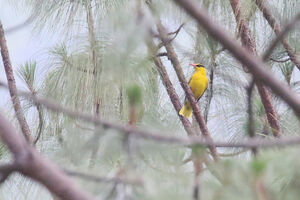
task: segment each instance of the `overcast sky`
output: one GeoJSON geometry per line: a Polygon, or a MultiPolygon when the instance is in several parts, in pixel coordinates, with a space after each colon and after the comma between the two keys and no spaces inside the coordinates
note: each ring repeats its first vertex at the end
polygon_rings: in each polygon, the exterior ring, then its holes
{"type": "MultiPolygon", "coordinates": [[[[47,33],[40,34],[32,31],[32,25],[27,25],[27,26],[6,35],[7,44],[9,51],[10,56],[13,67],[18,88],[23,89],[22,81],[18,77],[16,73],[18,67],[23,64],[27,61],[33,60],[38,62],[38,71],[44,71],[43,63],[47,58],[47,53],[54,44],[58,42],[52,37],[47,37],[47,33]]],[[[25,12],[21,12],[3,0],[0,0],[0,19],[2,23],[5,30],[9,28],[13,27],[24,22],[28,18],[30,14],[25,12]]],[[[10,99],[7,91],[0,89],[0,105],[6,105],[10,99]]],[[[6,78],[4,68],[1,60],[0,69],[0,80],[6,82],[6,78]]]]}

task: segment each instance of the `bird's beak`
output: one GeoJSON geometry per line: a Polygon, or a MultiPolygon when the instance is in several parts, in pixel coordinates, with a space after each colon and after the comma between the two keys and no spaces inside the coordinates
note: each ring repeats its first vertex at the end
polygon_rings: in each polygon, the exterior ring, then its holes
{"type": "Polygon", "coordinates": [[[188,65],[196,67],[198,65],[194,64],[190,64],[188,65]]]}

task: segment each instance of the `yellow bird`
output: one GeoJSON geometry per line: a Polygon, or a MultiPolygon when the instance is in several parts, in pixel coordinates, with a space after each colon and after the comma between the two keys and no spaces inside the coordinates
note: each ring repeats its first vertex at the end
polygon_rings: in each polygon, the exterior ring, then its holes
{"type": "MultiPolygon", "coordinates": [[[[198,101],[202,96],[207,88],[208,84],[208,79],[206,75],[206,71],[204,65],[203,65],[199,63],[195,64],[189,64],[194,67],[195,70],[192,76],[189,81],[189,85],[193,93],[196,100],[198,101]]],[[[189,101],[185,97],[185,102],[179,113],[181,115],[187,117],[191,117],[192,115],[193,110],[191,106],[189,101]]]]}

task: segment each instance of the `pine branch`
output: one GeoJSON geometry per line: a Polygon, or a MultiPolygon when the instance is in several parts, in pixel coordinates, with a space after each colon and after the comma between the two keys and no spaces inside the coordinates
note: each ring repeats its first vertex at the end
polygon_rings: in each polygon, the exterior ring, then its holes
{"type": "Polygon", "coordinates": [[[9,121],[5,119],[1,114],[0,116],[0,137],[3,143],[7,145],[8,149],[10,150],[14,157],[14,165],[17,165],[11,169],[5,168],[8,172],[16,169],[16,170],[24,175],[29,177],[37,181],[42,184],[49,189],[52,193],[63,199],[70,200],[91,200],[95,198],[83,191],[73,183],[69,177],[62,171],[56,166],[49,161],[41,157],[35,149],[30,146],[24,137],[15,131],[15,128],[11,125],[9,121]]]}
{"type": "Polygon", "coordinates": [[[2,59],[5,70],[11,98],[15,112],[17,118],[22,130],[22,132],[25,137],[29,143],[33,143],[33,139],[31,135],[30,130],[22,109],[20,101],[17,95],[17,91],[16,84],[13,72],[13,70],[9,55],[8,48],[6,42],[4,30],[1,21],[0,22],[0,44],[2,59]]]}
{"type": "MultiPolygon", "coordinates": [[[[241,36],[242,43],[253,55],[257,56],[256,45],[255,41],[251,34],[251,31],[249,27],[248,23],[245,19],[241,18],[241,13],[240,1],[238,0],[230,0],[230,3],[236,19],[236,23],[237,23],[239,27],[238,29],[239,33],[241,36]]],[[[265,86],[259,82],[256,81],[256,85],[264,107],[267,116],[268,122],[272,129],[273,134],[275,137],[279,137],[281,133],[279,124],[277,114],[273,105],[272,104],[271,97],[269,92],[265,86]]],[[[252,151],[255,152],[255,150],[252,151]]]]}
{"type": "Polygon", "coordinates": [[[271,61],[279,63],[284,63],[290,60],[290,58],[282,59],[284,60],[279,60],[274,58],[270,58],[271,61]]]}
{"type": "MultiPolygon", "coordinates": [[[[251,138],[255,137],[255,132],[253,112],[253,108],[252,99],[254,87],[255,82],[253,78],[252,81],[250,83],[248,89],[247,87],[248,103],[248,134],[251,138]]],[[[257,150],[256,148],[252,148],[252,152],[254,156],[257,154],[257,150]]]]}
{"type": "Polygon", "coordinates": [[[6,164],[0,165],[0,183],[2,183],[14,172],[18,170],[18,168],[16,164],[17,163],[8,163],[10,164],[6,164]]]}
{"type": "Polygon", "coordinates": [[[93,175],[80,172],[68,170],[64,169],[66,170],[63,170],[67,175],[77,177],[85,180],[92,181],[98,183],[111,183],[120,184],[118,183],[127,184],[141,186],[143,185],[143,181],[142,180],[137,178],[133,179],[124,177],[102,177],[93,175]]]}
{"type": "MultiPolygon", "coordinates": [[[[281,34],[282,30],[282,29],[278,23],[277,22],[275,18],[272,14],[270,10],[265,6],[263,0],[255,0],[255,2],[257,6],[261,11],[262,12],[264,17],[267,21],[277,36],[277,37],[281,34]]],[[[291,60],[296,66],[300,71],[300,60],[298,56],[297,56],[295,52],[290,45],[287,39],[282,39],[282,41],[283,45],[287,52],[287,53],[291,60]]],[[[297,19],[295,22],[300,19],[300,13],[296,15],[296,19],[297,19]]]]}
{"type": "Polygon", "coordinates": [[[295,26],[297,22],[300,18],[300,13],[299,13],[288,23],[287,24],[279,34],[277,34],[277,36],[263,55],[263,60],[266,61],[267,61],[270,56],[272,52],[276,47],[284,38],[287,33],[295,26]]]}
{"type": "MultiPolygon", "coordinates": [[[[161,59],[155,56],[152,56],[152,58],[157,68],[157,70],[159,74],[171,101],[176,112],[178,116],[182,123],[182,124],[188,135],[193,136],[191,135],[195,135],[194,130],[193,132],[192,126],[188,119],[178,114],[182,106],[178,95],[177,94],[173,85],[169,77],[165,67],[162,62],[161,59]]],[[[154,41],[150,39],[147,42],[148,47],[152,54],[152,55],[156,55],[156,51],[157,47],[155,47],[154,41]]]]}

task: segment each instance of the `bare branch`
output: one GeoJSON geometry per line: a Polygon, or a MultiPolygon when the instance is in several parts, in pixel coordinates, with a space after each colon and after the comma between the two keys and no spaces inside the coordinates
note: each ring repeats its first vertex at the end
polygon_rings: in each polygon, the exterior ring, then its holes
{"type": "Polygon", "coordinates": [[[176,34],[171,38],[170,38],[168,42],[171,43],[177,36],[182,27],[186,24],[182,23],[176,31],[169,33],[167,34],[169,35],[171,35],[176,34]]]}
{"type": "Polygon", "coordinates": [[[216,55],[218,54],[214,54],[213,56],[212,54],[212,64],[210,70],[209,87],[209,91],[208,89],[206,97],[207,101],[207,102],[205,106],[204,113],[204,119],[207,124],[208,118],[210,107],[214,92],[214,79],[215,69],[217,66],[216,59],[216,55]]]}
{"type": "Polygon", "coordinates": [[[4,31],[1,21],[0,22],[0,44],[1,52],[3,63],[5,69],[7,81],[8,82],[9,90],[11,98],[15,112],[16,116],[21,127],[23,133],[28,142],[31,143],[33,142],[33,139],[31,135],[30,130],[22,109],[20,101],[17,95],[16,94],[17,91],[16,84],[13,72],[13,70],[9,55],[8,48],[6,42],[4,31]]]}
{"type": "MultiPolygon", "coordinates": [[[[252,98],[253,92],[255,81],[256,80],[252,79],[250,84],[249,85],[248,89],[247,87],[248,101],[248,133],[249,137],[255,137],[254,123],[253,110],[252,98]]],[[[256,148],[252,148],[252,152],[255,156],[257,154],[257,150],[256,148]]]]}
{"type": "Polygon", "coordinates": [[[96,176],[84,173],[68,170],[65,169],[64,171],[67,175],[76,177],[81,178],[86,180],[95,182],[100,183],[111,183],[120,184],[118,183],[127,184],[141,186],[143,185],[143,181],[141,179],[135,178],[137,179],[133,179],[122,177],[104,177],[96,176]]]}
{"type": "Polygon", "coordinates": [[[14,127],[10,124],[11,123],[0,114],[0,136],[3,142],[7,145],[9,150],[13,153],[14,158],[14,162],[18,168],[18,171],[27,176],[39,182],[48,188],[52,192],[58,196],[63,199],[70,200],[91,200],[95,198],[86,193],[81,190],[81,189],[74,185],[70,178],[63,173],[59,168],[47,160],[41,157],[34,148],[29,145],[26,141],[24,136],[16,132],[14,127]]]}
{"type": "Polygon", "coordinates": [[[35,12],[29,16],[25,21],[19,24],[9,28],[7,28],[5,32],[7,33],[5,34],[9,34],[17,31],[29,25],[33,22],[35,17],[36,17],[36,13],[35,12]]]}
{"type": "Polygon", "coordinates": [[[160,57],[167,56],[167,52],[161,52],[163,53],[158,53],[157,56],[160,57]]]}
{"type": "Polygon", "coordinates": [[[288,58],[282,60],[278,60],[274,58],[270,58],[271,61],[279,63],[284,63],[290,60],[289,56],[288,58]]]}
{"type": "Polygon", "coordinates": [[[290,23],[289,22],[285,28],[284,26],[283,32],[280,26],[276,21],[276,20],[268,8],[267,8],[262,0],[255,0],[256,4],[263,14],[263,15],[277,36],[277,37],[273,43],[270,47],[266,52],[264,58],[265,56],[265,60],[267,60],[273,50],[277,45],[276,43],[278,43],[282,40],[283,45],[286,50],[288,55],[292,61],[297,67],[300,71],[300,61],[296,54],[286,39],[284,39],[284,36],[294,27],[296,23],[300,18],[300,13],[298,13],[290,23]]]}
{"type": "Polygon", "coordinates": [[[236,152],[230,153],[219,153],[220,157],[231,157],[239,155],[248,151],[250,149],[243,149],[241,150],[236,152]]]}
{"type": "MultiPolygon", "coordinates": [[[[283,29],[282,31],[276,31],[276,33],[277,37],[275,39],[268,48],[263,55],[263,60],[268,60],[268,59],[277,45],[282,41],[284,41],[284,38],[287,33],[292,29],[300,18],[300,13],[298,13],[283,29]]],[[[298,61],[300,64],[300,62],[294,53],[294,52],[291,51],[291,47],[289,47],[289,45],[285,39],[286,46],[285,44],[285,47],[286,49],[290,58],[295,64],[298,68],[299,69],[300,67],[298,67],[298,61]],[[295,61],[297,62],[294,62],[295,61]]]]}
{"type": "MultiPolygon", "coordinates": [[[[173,32],[168,33],[167,35],[170,35],[175,34],[172,38],[168,38],[165,43],[170,43],[176,38],[178,34],[181,29],[185,24],[183,24],[185,23],[181,24],[177,30],[173,32]]],[[[159,49],[164,46],[164,44],[162,41],[159,45],[158,43],[158,49],[159,49]]],[[[154,36],[159,38],[161,37],[159,33],[158,35],[154,36]]]]}
{"type": "Polygon", "coordinates": [[[8,163],[10,164],[6,164],[0,165],[0,183],[2,183],[8,178],[10,174],[18,170],[18,168],[16,164],[14,163],[8,163]]]}
{"type": "MultiPolygon", "coordinates": [[[[240,1],[238,0],[230,0],[231,6],[235,15],[236,21],[239,27],[238,31],[241,36],[242,44],[248,49],[250,53],[257,56],[256,45],[254,38],[253,38],[247,21],[243,18],[241,16],[240,12],[241,8],[240,1]]],[[[269,92],[265,86],[259,82],[256,81],[256,83],[258,90],[260,96],[265,110],[269,125],[271,126],[273,134],[275,137],[279,137],[281,132],[280,129],[277,113],[272,103],[271,96],[269,92]]],[[[251,94],[252,92],[252,88],[251,88],[251,94]]],[[[247,71],[245,72],[248,72],[248,68],[247,71]]],[[[245,68],[247,68],[246,65],[245,68]]],[[[255,150],[252,151],[255,152],[255,150]]]]}
{"type": "Polygon", "coordinates": [[[173,32],[168,33],[168,35],[173,35],[173,34],[177,35],[181,29],[185,24],[186,23],[182,23],[178,28],[178,29],[173,32]]]}
{"type": "MultiPolygon", "coordinates": [[[[182,105],[181,105],[179,97],[176,92],[174,87],[169,77],[165,67],[162,62],[160,58],[152,56],[155,64],[156,66],[164,86],[165,86],[166,89],[170,99],[176,112],[180,119],[184,128],[188,135],[195,135],[194,131],[193,131],[191,123],[190,124],[189,120],[178,114],[180,110],[182,105]]],[[[157,49],[155,46],[154,42],[152,40],[148,40],[147,43],[148,47],[154,56],[156,53],[155,49],[157,49]]]]}

